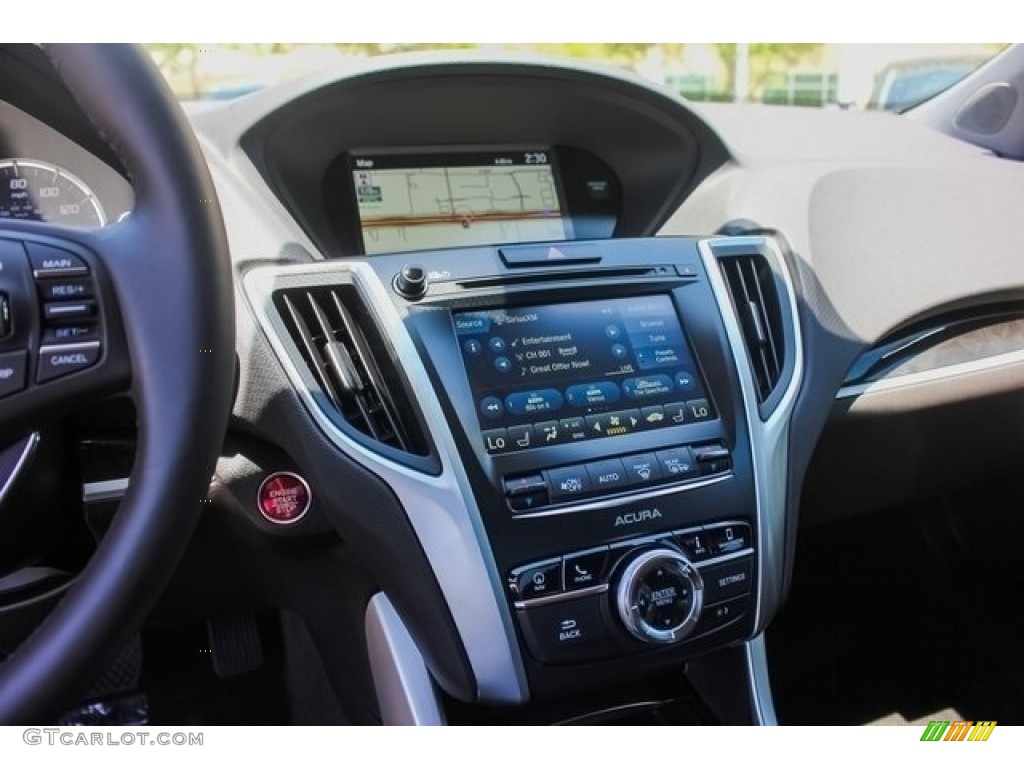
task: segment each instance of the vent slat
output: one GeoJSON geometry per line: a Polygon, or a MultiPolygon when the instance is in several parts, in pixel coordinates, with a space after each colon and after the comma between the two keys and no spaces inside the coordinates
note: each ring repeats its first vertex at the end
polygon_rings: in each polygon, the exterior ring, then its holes
{"type": "MultiPolygon", "coordinates": [[[[275,296],[283,320],[312,374],[342,418],[355,429],[374,440],[397,449],[424,454],[421,441],[410,440],[388,386],[388,379],[382,374],[374,349],[356,316],[367,322],[368,314],[358,295],[351,286],[284,289],[275,296]]],[[[389,378],[394,381],[398,373],[392,370],[389,378]]]]}
{"type": "Polygon", "coordinates": [[[769,398],[781,379],[785,361],[784,332],[779,300],[772,271],[766,259],[760,254],[752,254],[720,257],[719,262],[737,316],[754,377],[759,403],[763,403],[769,398]]]}

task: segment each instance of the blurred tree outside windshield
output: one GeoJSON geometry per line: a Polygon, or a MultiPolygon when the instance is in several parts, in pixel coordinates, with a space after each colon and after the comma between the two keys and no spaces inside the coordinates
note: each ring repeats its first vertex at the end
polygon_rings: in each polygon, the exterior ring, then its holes
{"type": "Polygon", "coordinates": [[[744,102],[813,107],[867,108],[900,111],[915,105],[948,88],[1004,47],[1001,43],[959,44],[694,43],[598,43],[520,44],[425,43],[407,44],[360,43],[316,44],[230,44],[160,43],[145,45],[180,99],[213,101],[235,98],[277,83],[322,70],[338,69],[369,56],[413,51],[463,49],[570,57],[626,68],[695,102],[744,102]]]}

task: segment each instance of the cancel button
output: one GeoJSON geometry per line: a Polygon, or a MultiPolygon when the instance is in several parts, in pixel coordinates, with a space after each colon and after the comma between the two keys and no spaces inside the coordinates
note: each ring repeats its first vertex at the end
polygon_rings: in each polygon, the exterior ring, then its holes
{"type": "Polygon", "coordinates": [[[43,346],[39,352],[39,359],[36,382],[41,383],[90,367],[97,362],[100,354],[100,343],[96,341],[73,344],[43,346]]]}
{"type": "Polygon", "coordinates": [[[749,593],[752,589],[753,569],[753,557],[743,557],[724,563],[712,566],[699,568],[704,584],[704,602],[706,606],[749,593]]]}

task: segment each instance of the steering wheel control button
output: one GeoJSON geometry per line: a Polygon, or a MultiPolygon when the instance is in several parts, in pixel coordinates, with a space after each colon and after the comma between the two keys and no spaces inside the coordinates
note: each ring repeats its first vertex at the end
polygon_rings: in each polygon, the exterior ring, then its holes
{"type": "Polygon", "coordinates": [[[608,555],[607,546],[593,550],[564,556],[563,576],[564,586],[567,591],[583,589],[599,585],[604,570],[608,555]]]}
{"type": "Polygon", "coordinates": [[[521,627],[528,646],[533,656],[542,663],[571,663],[605,658],[622,652],[613,640],[601,614],[601,595],[587,595],[546,605],[532,606],[518,612],[521,627]]]}
{"type": "Polygon", "coordinates": [[[91,319],[95,314],[96,306],[94,301],[77,301],[73,302],[49,302],[44,304],[43,309],[44,320],[48,323],[57,323],[78,322],[91,319]]]}
{"type": "Polygon", "coordinates": [[[690,448],[685,446],[655,452],[665,478],[671,480],[681,480],[688,479],[698,476],[699,470],[690,448]]]}
{"type": "Polygon", "coordinates": [[[54,300],[59,301],[88,298],[93,295],[92,282],[88,279],[65,279],[61,280],[55,280],[39,281],[38,285],[40,293],[44,301],[54,300]]]}
{"type": "Polygon", "coordinates": [[[95,339],[97,334],[97,326],[92,324],[75,324],[77,325],[55,326],[43,329],[43,345],[61,344],[95,339]]]}
{"type": "Polygon", "coordinates": [[[25,242],[33,272],[34,277],[38,279],[47,278],[84,276],[89,274],[88,266],[80,257],[68,251],[39,243],[25,242]]]}
{"type": "Polygon", "coordinates": [[[545,472],[552,501],[572,501],[585,495],[591,491],[591,482],[586,467],[581,465],[572,466],[549,470],[545,472]]]}
{"type": "Polygon", "coordinates": [[[700,614],[703,597],[702,577],[693,565],[677,550],[665,547],[642,551],[629,561],[620,576],[615,595],[615,603],[620,618],[627,631],[634,637],[647,643],[666,644],[681,641],[694,630],[700,614]]]}
{"type": "Polygon", "coordinates": [[[747,594],[751,591],[753,575],[753,559],[749,557],[744,557],[732,561],[704,568],[701,572],[705,585],[705,599],[708,604],[712,604],[747,594]]]}
{"type": "Polygon", "coordinates": [[[0,292],[0,340],[6,337],[13,331],[12,315],[9,297],[6,293],[0,292]]]}
{"type": "Polygon", "coordinates": [[[614,458],[588,463],[586,469],[590,479],[591,489],[596,492],[615,490],[626,486],[626,473],[621,459],[614,458]]]}
{"type": "Polygon", "coordinates": [[[102,347],[98,341],[69,344],[44,346],[40,348],[36,382],[41,383],[85,369],[93,365],[98,361],[102,347]]]}
{"type": "Polygon", "coordinates": [[[312,497],[309,486],[301,476],[291,472],[282,471],[270,474],[262,481],[257,494],[257,503],[259,511],[266,520],[277,525],[290,525],[296,523],[306,515],[311,505],[312,497]]]}
{"type": "Polygon", "coordinates": [[[654,482],[663,477],[660,465],[655,455],[650,453],[626,456],[622,459],[627,485],[643,485],[654,482]]]}
{"type": "Polygon", "coordinates": [[[27,352],[23,351],[0,353],[0,398],[22,390],[26,385],[27,352]]]}
{"type": "Polygon", "coordinates": [[[512,571],[510,575],[509,584],[514,595],[522,600],[526,600],[561,593],[563,589],[562,580],[562,562],[560,558],[519,568],[512,571]]]}
{"type": "Polygon", "coordinates": [[[713,556],[732,554],[748,548],[752,547],[750,527],[747,523],[733,523],[718,528],[706,529],[705,533],[713,556]]]}

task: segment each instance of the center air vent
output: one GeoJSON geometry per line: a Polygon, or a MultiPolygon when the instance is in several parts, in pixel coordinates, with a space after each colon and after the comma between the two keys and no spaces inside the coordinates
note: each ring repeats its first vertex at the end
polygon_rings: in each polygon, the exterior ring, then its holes
{"type": "Polygon", "coordinates": [[[428,453],[422,433],[401,390],[401,377],[371,316],[353,284],[336,285],[278,290],[274,295],[274,303],[292,338],[323,394],[346,424],[358,433],[390,448],[423,456],[428,453]]]}
{"type": "Polygon", "coordinates": [[[784,329],[775,277],[766,258],[758,253],[720,256],[719,263],[739,321],[754,377],[759,405],[766,402],[778,384],[782,375],[785,357],[784,329]]]}

